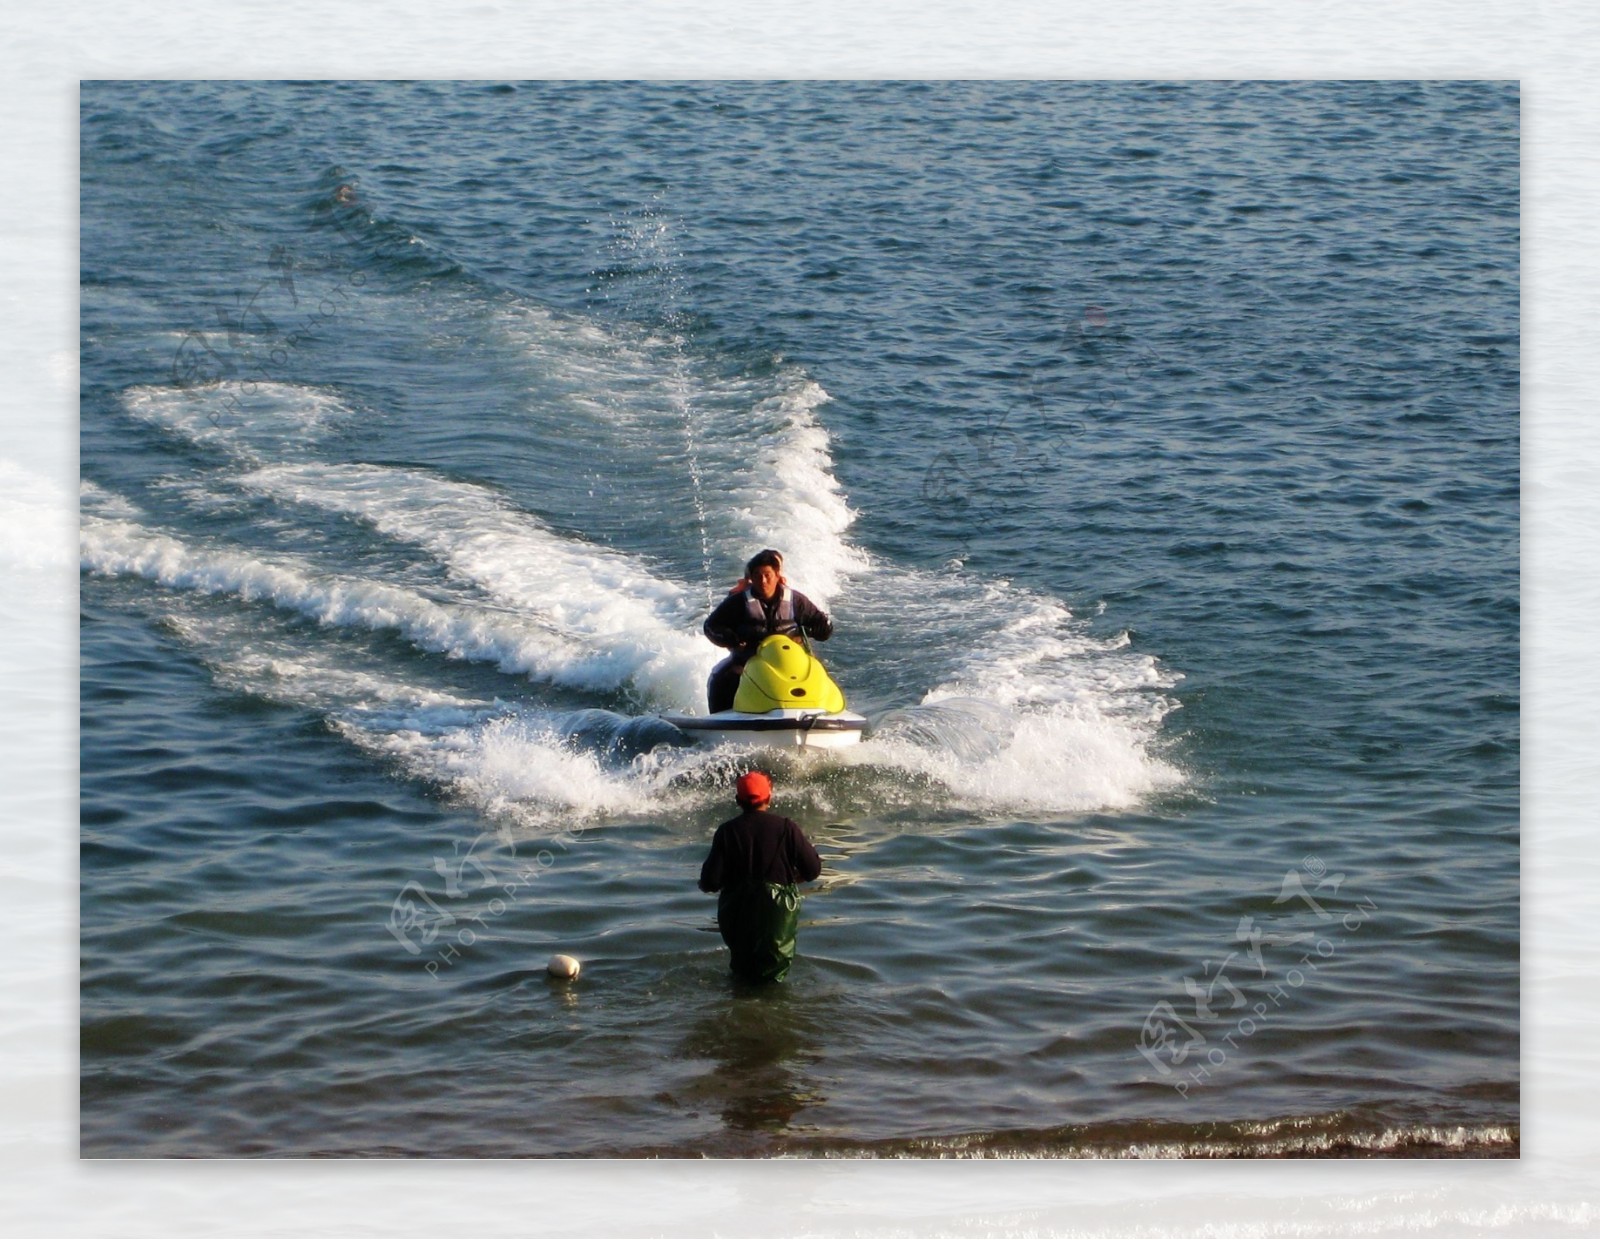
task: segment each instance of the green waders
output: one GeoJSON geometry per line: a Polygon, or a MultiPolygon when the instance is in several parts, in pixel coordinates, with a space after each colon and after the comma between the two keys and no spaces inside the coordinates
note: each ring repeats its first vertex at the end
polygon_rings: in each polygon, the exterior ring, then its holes
{"type": "Polygon", "coordinates": [[[719,894],[718,921],[721,935],[731,951],[731,969],[747,982],[780,981],[786,976],[795,955],[800,894],[796,885],[758,882],[730,884],[719,894]]]}

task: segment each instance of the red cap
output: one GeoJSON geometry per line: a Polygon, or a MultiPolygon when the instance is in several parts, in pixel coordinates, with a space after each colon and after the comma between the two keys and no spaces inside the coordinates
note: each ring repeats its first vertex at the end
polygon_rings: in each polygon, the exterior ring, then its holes
{"type": "Polygon", "coordinates": [[[756,770],[745,773],[739,777],[736,786],[736,799],[742,804],[752,805],[770,801],[772,792],[771,779],[763,772],[756,770]]]}

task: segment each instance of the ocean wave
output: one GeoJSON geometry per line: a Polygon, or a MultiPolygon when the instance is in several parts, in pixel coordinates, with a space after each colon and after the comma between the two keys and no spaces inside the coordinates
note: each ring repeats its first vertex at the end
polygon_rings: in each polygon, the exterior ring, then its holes
{"type": "Polygon", "coordinates": [[[1471,1157],[1514,1158],[1520,1154],[1520,1126],[1513,1123],[1382,1123],[1336,1114],[1270,1120],[1188,1124],[1154,1121],[1132,1121],[1028,1131],[975,1133],[866,1142],[797,1140],[782,1153],[799,1156],[986,1159],[1100,1159],[1123,1160],[1257,1158],[1471,1157]]]}

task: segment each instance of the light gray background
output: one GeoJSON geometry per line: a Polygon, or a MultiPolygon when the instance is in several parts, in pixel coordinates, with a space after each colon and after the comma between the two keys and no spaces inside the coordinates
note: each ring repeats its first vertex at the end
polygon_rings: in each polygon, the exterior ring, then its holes
{"type": "Polygon", "coordinates": [[[1595,976],[1596,796],[1600,758],[1596,639],[1600,609],[1600,425],[1589,405],[1597,389],[1597,109],[1600,21],[1591,5],[1494,0],[1048,3],[873,3],[868,0],[558,4],[496,0],[451,12],[441,3],[239,2],[213,7],[67,0],[1,16],[0,222],[5,254],[0,301],[0,765],[6,955],[0,971],[0,1231],[7,1235],[1016,1234],[1600,1234],[1595,976]],[[76,467],[77,81],[87,78],[198,77],[1506,77],[1523,81],[1524,953],[1523,1159],[1519,1162],[1131,1164],[131,1163],[77,1161],[76,467]]]}

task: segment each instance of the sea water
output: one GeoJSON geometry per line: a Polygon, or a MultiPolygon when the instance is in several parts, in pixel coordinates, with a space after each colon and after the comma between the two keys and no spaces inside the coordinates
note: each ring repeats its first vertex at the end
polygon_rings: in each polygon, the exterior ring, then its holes
{"type": "Polygon", "coordinates": [[[81,90],[81,1128],[85,1155],[1509,1154],[1519,1147],[1518,91],[1512,83],[96,83],[81,90]],[[770,545],[838,629],[821,653],[872,731],[854,751],[747,755],[691,746],[657,714],[698,707],[716,651],[698,629],[752,552],[770,545]],[[697,868],[750,760],[824,854],[788,982],[755,992],[733,985],[697,868]],[[544,975],[554,951],[583,961],[571,984],[544,975]]]}

